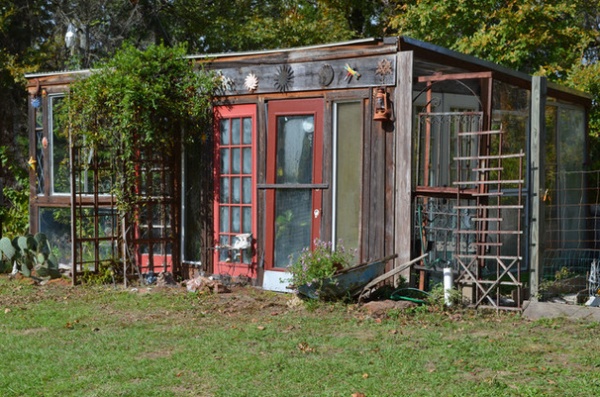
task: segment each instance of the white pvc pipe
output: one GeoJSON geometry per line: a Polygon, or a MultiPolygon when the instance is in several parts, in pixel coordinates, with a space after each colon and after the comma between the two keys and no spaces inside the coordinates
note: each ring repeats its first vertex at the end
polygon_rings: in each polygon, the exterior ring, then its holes
{"type": "Polygon", "coordinates": [[[447,306],[451,306],[450,296],[450,292],[453,287],[453,277],[452,268],[443,268],[443,279],[444,297],[444,301],[447,306]]]}

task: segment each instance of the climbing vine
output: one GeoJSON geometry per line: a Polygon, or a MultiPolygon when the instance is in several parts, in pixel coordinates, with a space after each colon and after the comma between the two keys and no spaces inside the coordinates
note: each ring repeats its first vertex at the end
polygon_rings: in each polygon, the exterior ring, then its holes
{"type": "Polygon", "coordinates": [[[90,151],[101,146],[103,153],[114,165],[114,180],[112,192],[119,210],[127,211],[136,200],[136,192],[130,187],[135,186],[136,166],[134,160],[142,148],[158,148],[162,151],[171,152],[184,139],[201,139],[212,119],[212,103],[220,81],[214,73],[196,69],[192,61],[185,57],[186,49],[182,46],[172,48],[161,45],[152,46],[142,52],[130,45],[125,45],[113,58],[95,68],[86,76],[71,85],[69,94],[65,99],[61,115],[73,138],[90,151]]]}

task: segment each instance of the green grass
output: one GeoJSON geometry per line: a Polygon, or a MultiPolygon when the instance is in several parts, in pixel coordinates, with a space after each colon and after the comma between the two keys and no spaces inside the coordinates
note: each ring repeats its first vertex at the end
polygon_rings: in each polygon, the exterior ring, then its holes
{"type": "Polygon", "coordinates": [[[371,319],[364,310],[353,305],[329,304],[289,307],[290,296],[265,292],[250,288],[231,294],[212,296],[192,294],[182,288],[125,290],[106,287],[30,286],[26,280],[12,281],[0,276],[0,396],[349,396],[362,392],[366,397],[385,396],[600,396],[600,324],[557,320],[528,321],[515,314],[455,310],[450,312],[424,308],[393,312],[385,319],[371,319]]]}

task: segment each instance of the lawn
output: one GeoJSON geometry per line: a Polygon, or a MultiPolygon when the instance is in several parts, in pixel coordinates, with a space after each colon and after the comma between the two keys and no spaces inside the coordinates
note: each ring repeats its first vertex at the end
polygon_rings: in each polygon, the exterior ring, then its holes
{"type": "Polygon", "coordinates": [[[382,318],[373,318],[361,306],[341,304],[300,304],[290,295],[275,294],[248,287],[226,294],[213,295],[190,293],[184,288],[123,288],[82,286],[74,287],[60,282],[42,286],[32,286],[28,280],[12,280],[0,275],[0,396],[367,396],[600,396],[600,324],[556,319],[531,322],[514,313],[488,313],[459,309],[447,311],[425,306],[405,311],[393,310],[382,318]]]}

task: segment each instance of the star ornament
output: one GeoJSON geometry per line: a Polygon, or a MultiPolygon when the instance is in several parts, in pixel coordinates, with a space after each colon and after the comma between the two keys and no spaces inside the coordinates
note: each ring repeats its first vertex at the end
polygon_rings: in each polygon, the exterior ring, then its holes
{"type": "Polygon", "coordinates": [[[37,162],[33,157],[34,156],[31,156],[27,163],[31,169],[35,171],[37,162]]]}
{"type": "Polygon", "coordinates": [[[251,73],[247,75],[245,79],[244,86],[249,92],[254,92],[258,87],[258,80],[257,76],[252,73],[251,73]]]}
{"type": "Polygon", "coordinates": [[[294,78],[293,69],[288,65],[283,65],[278,68],[277,76],[276,74],[274,85],[276,89],[281,92],[285,92],[289,90],[294,78]]]}

